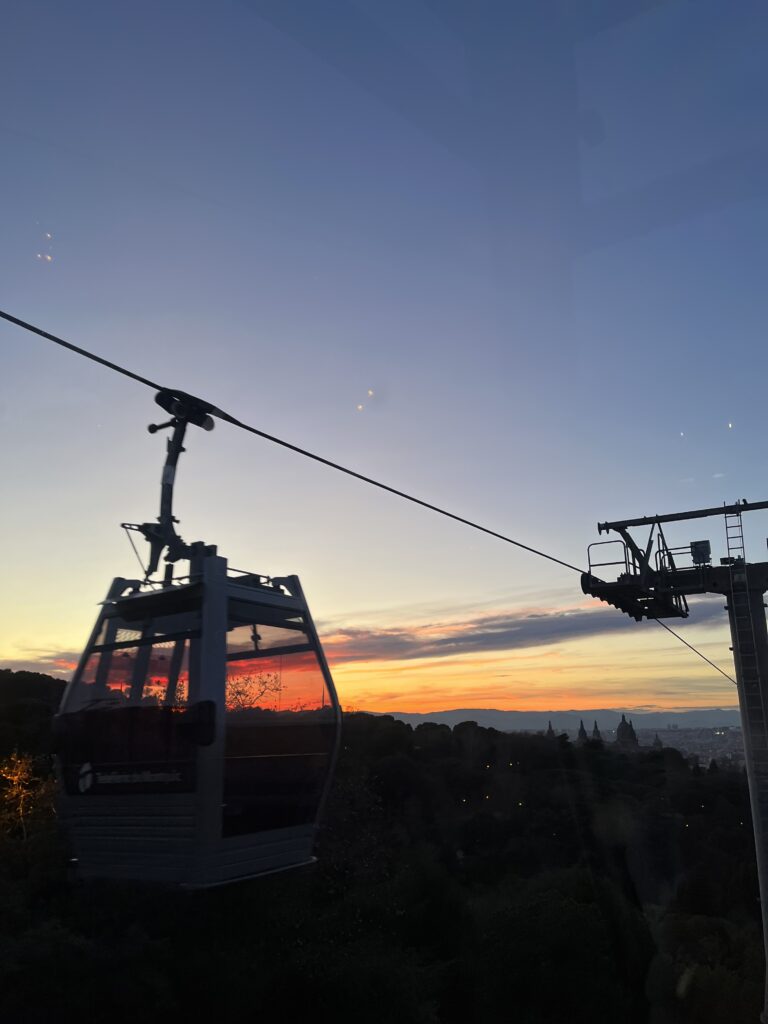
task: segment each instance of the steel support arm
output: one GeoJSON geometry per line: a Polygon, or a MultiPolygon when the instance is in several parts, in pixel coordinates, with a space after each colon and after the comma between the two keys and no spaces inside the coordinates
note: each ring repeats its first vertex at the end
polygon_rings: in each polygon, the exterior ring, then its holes
{"type": "Polygon", "coordinates": [[[642,517],[620,521],[598,523],[598,532],[620,531],[628,528],[669,522],[682,521],[730,514],[743,513],[748,511],[768,509],[768,501],[754,502],[749,502],[745,500],[731,505],[725,505],[679,513],[642,517]]]}

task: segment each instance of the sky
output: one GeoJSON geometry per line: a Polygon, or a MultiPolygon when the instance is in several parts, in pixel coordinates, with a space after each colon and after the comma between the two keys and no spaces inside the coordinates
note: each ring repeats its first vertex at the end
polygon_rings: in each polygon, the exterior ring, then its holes
{"type": "MultiPolygon", "coordinates": [[[[0,69],[3,223],[0,239],[0,308],[171,387],[201,396],[249,423],[582,567],[598,521],[765,498],[764,391],[767,347],[768,143],[766,132],[768,13],[758,1],[562,0],[238,0],[110,3],[30,0],[5,12],[0,69]]],[[[345,707],[416,712],[452,707],[547,708],[731,706],[735,687],[653,623],[637,624],[581,594],[578,574],[417,508],[219,422],[213,433],[191,432],[178,476],[176,509],[183,538],[216,543],[234,566],[272,575],[300,574],[345,707]]],[[[5,562],[0,589],[0,665],[65,673],[84,643],[112,576],[136,573],[135,558],[119,525],[155,516],[165,440],[145,432],[156,411],[150,391],[4,323],[0,327],[0,510],[5,562]]],[[[733,671],[722,601],[708,601],[675,628],[727,671],[733,671]]],[[[724,524],[714,518],[669,530],[675,544],[707,536],[722,555],[724,524]]],[[[749,559],[763,560],[768,517],[754,512],[746,520],[749,559]]]]}

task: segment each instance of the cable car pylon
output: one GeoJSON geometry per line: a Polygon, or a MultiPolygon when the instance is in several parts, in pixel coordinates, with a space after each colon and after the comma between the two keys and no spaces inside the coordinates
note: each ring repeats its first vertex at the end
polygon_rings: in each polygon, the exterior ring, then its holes
{"type": "MultiPolygon", "coordinates": [[[[621,540],[595,542],[588,547],[588,570],[581,578],[582,591],[614,606],[636,620],[689,616],[687,596],[718,593],[726,598],[736,675],[757,860],[764,944],[768,963],[768,636],[764,596],[768,588],[768,562],[746,563],[742,519],[743,513],[768,508],[768,501],[750,503],[745,500],[731,505],[598,524],[598,533],[617,532],[621,540]],[[683,547],[668,547],[662,524],[714,516],[724,516],[727,555],[713,566],[710,541],[693,541],[683,547]],[[611,566],[619,569],[616,580],[605,581],[596,576],[592,570],[611,566]],[[636,541],[628,530],[639,527],[650,527],[644,546],[636,541]],[[608,545],[619,546],[618,557],[597,562],[608,545]]],[[[768,1021],[768,975],[765,982],[763,1021],[768,1021]]]]}
{"type": "Polygon", "coordinates": [[[149,564],[143,580],[114,578],[55,721],[61,791],[59,805],[80,876],[207,887],[311,863],[317,827],[330,784],[339,744],[341,711],[333,682],[298,576],[273,577],[231,569],[214,545],[184,542],[177,532],[172,503],[175,477],[188,425],[211,430],[217,409],[183,392],[160,390],[155,400],[172,418],[149,427],[151,433],[171,429],[161,483],[160,514],[156,522],[122,525],[142,534],[150,546],[149,564]],[[188,574],[176,575],[177,564],[187,560],[188,574]],[[164,555],[163,579],[153,579],[164,555]]]}

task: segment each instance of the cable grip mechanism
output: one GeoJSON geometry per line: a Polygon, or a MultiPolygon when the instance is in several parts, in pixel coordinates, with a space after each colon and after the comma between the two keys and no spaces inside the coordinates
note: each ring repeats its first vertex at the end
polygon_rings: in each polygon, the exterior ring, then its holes
{"type": "Polygon", "coordinates": [[[126,528],[141,532],[150,546],[150,556],[145,577],[146,581],[157,571],[162,553],[166,548],[165,561],[169,564],[166,571],[166,578],[173,562],[190,557],[194,545],[186,544],[176,531],[175,526],[178,521],[173,514],[173,491],[177,466],[180,455],[186,450],[183,444],[188,423],[209,431],[214,429],[213,406],[182,391],[162,389],[155,396],[155,402],[171,415],[171,420],[157,424],[149,424],[148,430],[151,435],[168,428],[173,431],[167,441],[166,457],[162,472],[160,510],[157,522],[139,524],[121,524],[126,528]]]}

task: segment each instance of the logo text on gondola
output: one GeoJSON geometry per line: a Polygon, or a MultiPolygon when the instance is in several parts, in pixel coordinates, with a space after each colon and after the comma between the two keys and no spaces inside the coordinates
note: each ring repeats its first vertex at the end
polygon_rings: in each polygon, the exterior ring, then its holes
{"type": "Polygon", "coordinates": [[[152,771],[148,770],[137,772],[101,772],[93,769],[88,764],[88,771],[86,779],[82,778],[84,774],[81,770],[81,779],[80,790],[85,793],[93,785],[150,784],[163,783],[172,784],[182,782],[181,771],[152,771]],[[85,780],[87,785],[82,785],[85,780]]]}
{"type": "Polygon", "coordinates": [[[133,773],[121,773],[117,772],[107,773],[96,773],[96,784],[147,783],[175,783],[181,781],[181,772],[160,772],[144,771],[133,773]]]}

